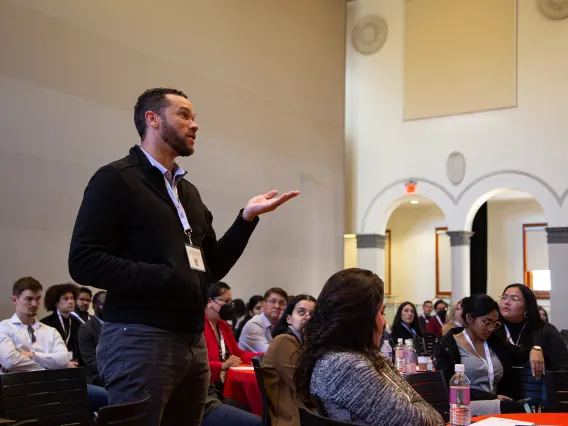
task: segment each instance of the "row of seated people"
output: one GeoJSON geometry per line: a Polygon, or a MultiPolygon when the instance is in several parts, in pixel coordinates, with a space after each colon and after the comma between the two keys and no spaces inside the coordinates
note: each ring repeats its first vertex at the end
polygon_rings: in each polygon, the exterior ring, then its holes
{"type": "MultiPolygon", "coordinates": [[[[238,345],[226,320],[230,317],[232,302],[230,287],[222,283],[212,286],[206,313],[206,337],[213,380],[221,388],[224,374],[232,366],[249,362],[252,356],[265,351],[262,367],[272,425],[299,425],[298,406],[310,407],[313,395],[318,397],[329,416],[337,420],[373,425],[386,423],[391,424],[444,424],[438,414],[404,382],[391,364],[377,350],[385,324],[382,280],[370,272],[355,269],[338,272],[325,285],[317,301],[309,295],[299,295],[286,304],[287,295],[281,288],[269,289],[259,304],[260,312],[244,325],[238,345]]],[[[472,415],[524,412],[526,408],[515,402],[519,390],[512,378],[512,366],[530,363],[535,378],[540,379],[544,369],[559,370],[568,369],[568,348],[556,328],[541,319],[534,294],[527,286],[510,285],[504,291],[499,304],[487,295],[469,297],[460,301],[461,314],[458,323],[448,331],[435,348],[435,368],[443,371],[447,382],[453,374],[455,364],[463,363],[472,383],[472,415]]],[[[399,327],[412,335],[406,338],[416,337],[413,332],[422,333],[414,305],[404,304],[398,309],[393,328],[394,335],[399,327]]]]}

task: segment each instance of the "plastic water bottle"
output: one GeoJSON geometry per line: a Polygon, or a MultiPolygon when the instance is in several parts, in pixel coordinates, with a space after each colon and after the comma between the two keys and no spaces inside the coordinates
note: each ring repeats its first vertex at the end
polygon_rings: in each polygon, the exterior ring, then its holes
{"type": "Polygon", "coordinates": [[[450,426],[467,426],[471,424],[470,401],[470,381],[464,373],[464,364],[455,364],[455,372],[450,381],[450,426]]]}
{"type": "Polygon", "coordinates": [[[417,355],[416,351],[413,346],[413,340],[408,338],[405,342],[406,346],[404,357],[405,363],[405,371],[407,375],[415,374],[417,365],[417,355]]]}
{"type": "Polygon", "coordinates": [[[403,374],[405,373],[405,348],[402,337],[398,339],[398,342],[395,348],[395,366],[400,373],[403,374]]]}
{"type": "Polygon", "coordinates": [[[383,355],[390,361],[392,362],[392,356],[393,352],[392,348],[389,343],[388,340],[385,340],[380,350],[383,355]]]}

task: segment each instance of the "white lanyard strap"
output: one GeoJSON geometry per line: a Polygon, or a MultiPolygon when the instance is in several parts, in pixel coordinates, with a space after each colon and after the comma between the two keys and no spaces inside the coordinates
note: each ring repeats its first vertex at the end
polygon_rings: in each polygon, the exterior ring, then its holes
{"type": "Polygon", "coordinates": [[[489,384],[492,392],[494,388],[494,376],[495,378],[494,368],[489,349],[487,342],[488,341],[484,341],[485,359],[479,355],[468,334],[465,328],[463,332],[465,338],[477,356],[487,365],[488,369],[488,374],[489,384]]]}
{"type": "Polygon", "coordinates": [[[436,318],[438,322],[440,325],[441,326],[443,327],[444,324],[443,324],[438,315],[436,315],[436,318]]]}
{"type": "Polygon", "coordinates": [[[415,330],[414,329],[410,329],[403,321],[402,324],[411,334],[415,339],[417,335],[415,330]]]}
{"type": "Polygon", "coordinates": [[[426,324],[430,323],[429,322],[429,318],[424,315],[421,316],[423,317],[426,324]]]}
{"type": "Polygon", "coordinates": [[[515,346],[519,346],[519,342],[523,331],[526,326],[526,323],[525,323],[522,328],[520,332],[516,342],[513,341],[511,334],[507,326],[508,325],[504,325],[505,330],[509,343],[510,343],[515,346]]]}
{"type": "Polygon", "coordinates": [[[164,179],[166,183],[166,187],[171,199],[175,206],[180,220],[185,232],[191,234],[191,228],[188,221],[185,211],[178,196],[177,185],[172,188],[173,182],[170,184],[164,175],[164,179]]]}
{"type": "Polygon", "coordinates": [[[70,338],[71,333],[72,321],[71,317],[69,317],[69,326],[67,334],[66,332],[64,322],[58,310],[57,313],[57,314],[63,330],[64,336],[65,344],[68,345],[70,338]]]}
{"type": "MultiPolygon", "coordinates": [[[[226,346],[224,338],[222,333],[220,329],[217,327],[217,331],[219,335],[218,343],[221,356],[221,362],[225,362],[226,350],[226,346]]],[[[215,334],[215,329],[208,317],[207,319],[212,329],[215,334]]]]}

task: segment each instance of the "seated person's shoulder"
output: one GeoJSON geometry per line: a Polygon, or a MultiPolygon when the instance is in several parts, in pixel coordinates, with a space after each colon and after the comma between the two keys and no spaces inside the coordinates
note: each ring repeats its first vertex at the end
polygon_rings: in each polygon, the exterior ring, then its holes
{"type": "Polygon", "coordinates": [[[330,352],[321,357],[316,363],[317,369],[329,369],[333,371],[351,371],[354,369],[366,369],[373,368],[372,363],[364,355],[353,352],[330,352]]]}

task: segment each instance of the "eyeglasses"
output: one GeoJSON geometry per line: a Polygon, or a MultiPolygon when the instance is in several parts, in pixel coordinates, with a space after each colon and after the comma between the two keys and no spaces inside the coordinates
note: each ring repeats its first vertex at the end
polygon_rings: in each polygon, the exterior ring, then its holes
{"type": "Polygon", "coordinates": [[[27,328],[31,343],[33,344],[36,343],[36,338],[34,330],[32,326],[28,326],[28,328],[27,328]]]}
{"type": "Polygon", "coordinates": [[[276,305],[280,307],[284,307],[286,306],[286,302],[283,300],[269,299],[271,300],[267,300],[266,302],[272,305],[276,305]]]}
{"type": "Polygon", "coordinates": [[[521,297],[515,295],[511,295],[503,294],[500,299],[500,300],[504,302],[508,300],[514,301],[515,302],[524,301],[524,299],[520,298],[521,297]]]}
{"type": "Polygon", "coordinates": [[[491,330],[495,330],[501,327],[502,324],[499,321],[493,322],[490,320],[480,320],[480,321],[486,329],[491,330]]]}

